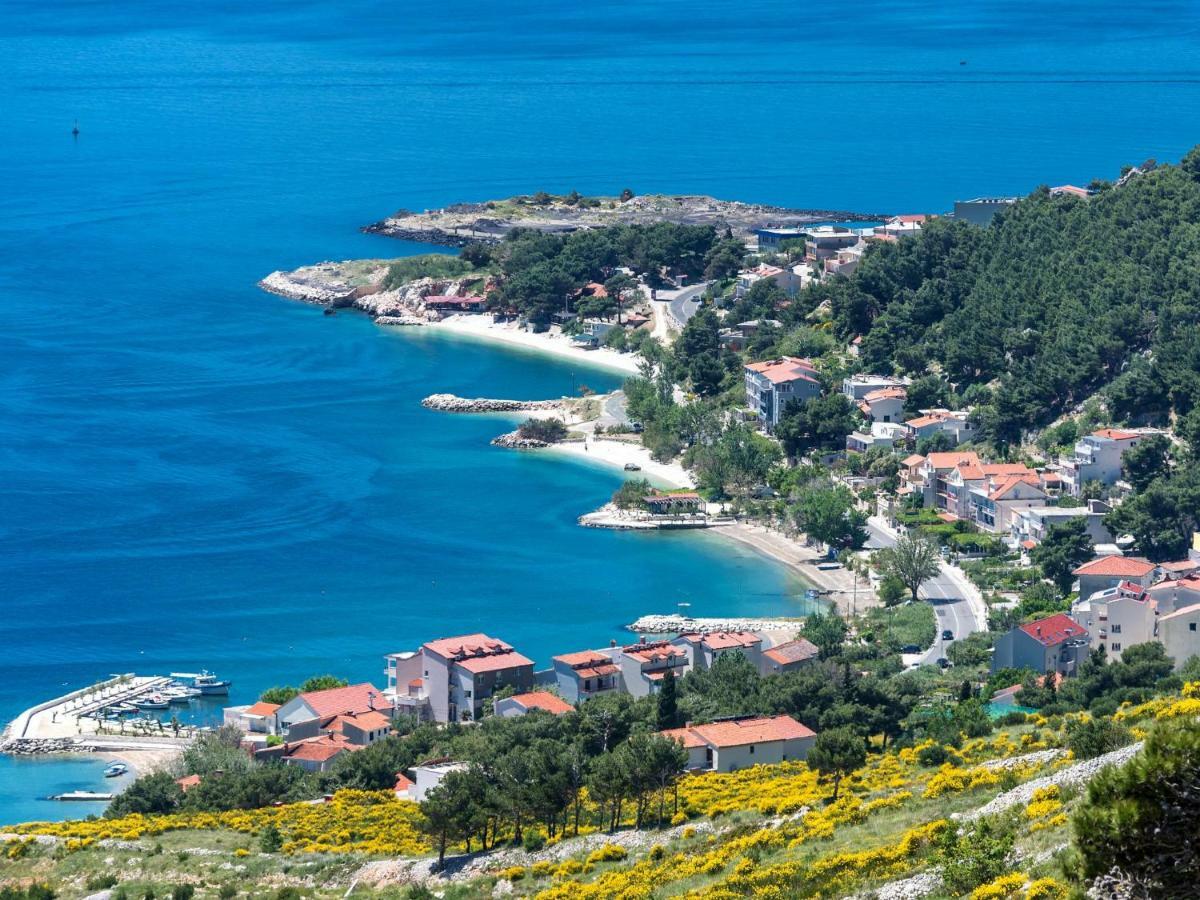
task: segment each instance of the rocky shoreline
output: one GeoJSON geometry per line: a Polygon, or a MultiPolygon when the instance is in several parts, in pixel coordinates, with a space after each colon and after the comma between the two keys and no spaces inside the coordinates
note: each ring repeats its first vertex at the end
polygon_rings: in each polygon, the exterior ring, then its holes
{"type": "Polygon", "coordinates": [[[371,316],[376,324],[384,326],[418,326],[440,321],[443,314],[426,307],[425,299],[430,296],[462,296],[470,293],[465,282],[472,279],[440,278],[420,278],[393,289],[384,289],[387,264],[381,261],[346,261],[337,263],[325,262],[291,271],[274,271],[256,283],[262,290],[293,300],[321,306],[327,310],[354,309],[371,316]]]}
{"type": "Polygon", "coordinates": [[[803,620],[783,618],[696,618],[672,614],[646,615],[625,626],[628,631],[644,634],[695,633],[707,633],[727,631],[740,631],[767,632],[793,629],[798,631],[802,628],[803,620]]]}
{"type": "Polygon", "coordinates": [[[508,449],[525,450],[541,449],[550,446],[551,443],[537,439],[522,437],[517,430],[497,436],[490,441],[491,445],[508,449]]]}
{"type": "Polygon", "coordinates": [[[0,743],[0,753],[17,756],[28,756],[52,754],[90,752],[92,747],[74,738],[13,738],[0,743]]]}
{"type": "Polygon", "coordinates": [[[361,231],[416,242],[461,248],[471,243],[499,244],[516,227],[560,234],[620,224],[648,224],[664,222],[687,225],[709,225],[745,236],[760,228],[793,226],[832,221],[878,221],[886,215],[822,209],[793,209],[723,200],[701,195],[665,195],[649,194],[622,201],[618,198],[591,198],[593,202],[569,202],[563,197],[518,197],[474,203],[460,203],[445,208],[416,213],[404,209],[387,218],[364,226],[361,231]]]}

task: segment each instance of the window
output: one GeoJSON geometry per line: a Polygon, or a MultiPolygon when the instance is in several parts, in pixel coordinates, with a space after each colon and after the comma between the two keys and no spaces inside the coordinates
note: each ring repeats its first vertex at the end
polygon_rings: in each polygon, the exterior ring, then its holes
{"type": "Polygon", "coordinates": [[[1121,650],[1121,643],[1111,643],[1111,651],[1117,652],[1121,650]]]}
{"type": "Polygon", "coordinates": [[[754,756],[755,750],[755,746],[750,744],[749,749],[749,753],[754,756]]]}
{"type": "Polygon", "coordinates": [[[1121,634],[1121,624],[1113,624],[1111,627],[1111,632],[1114,634],[1121,634]]]}
{"type": "Polygon", "coordinates": [[[1189,623],[1189,630],[1192,631],[1197,631],[1197,623],[1195,622],[1191,622],[1193,623],[1189,623]]]}

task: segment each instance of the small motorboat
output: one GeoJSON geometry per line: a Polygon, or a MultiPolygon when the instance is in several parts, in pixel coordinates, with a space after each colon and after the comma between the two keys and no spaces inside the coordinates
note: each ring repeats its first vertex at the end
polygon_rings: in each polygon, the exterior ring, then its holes
{"type": "Polygon", "coordinates": [[[153,693],[135,701],[135,705],[140,709],[144,710],[149,709],[167,709],[169,705],[169,701],[167,697],[160,693],[153,693]]]}
{"type": "Polygon", "coordinates": [[[199,673],[171,673],[171,678],[181,678],[191,680],[193,688],[199,691],[202,696],[228,696],[232,681],[218,679],[216,675],[206,670],[199,673]]]}
{"type": "Polygon", "coordinates": [[[77,791],[71,791],[52,796],[50,799],[62,801],[110,801],[114,798],[114,794],[94,791],[79,790],[77,791]]]}
{"type": "Polygon", "coordinates": [[[112,778],[121,776],[127,774],[128,770],[127,764],[119,763],[113,763],[104,770],[103,774],[105,778],[112,778]]]}
{"type": "Polygon", "coordinates": [[[640,465],[632,462],[628,462],[623,467],[625,471],[629,471],[633,472],[640,471],[641,469],[640,465]]]}

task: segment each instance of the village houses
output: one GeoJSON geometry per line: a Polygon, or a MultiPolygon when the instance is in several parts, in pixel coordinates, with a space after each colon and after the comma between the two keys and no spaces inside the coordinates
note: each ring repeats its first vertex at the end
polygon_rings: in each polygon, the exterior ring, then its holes
{"type": "Polygon", "coordinates": [[[757,765],[805,759],[815,740],[817,734],[789,716],[782,715],[773,717],[743,717],[719,720],[705,725],[688,724],[683,727],[659,732],[664,736],[677,741],[688,752],[687,768],[692,771],[710,771],[726,773],[757,765]]]}
{"type": "Polygon", "coordinates": [[[1079,663],[1085,659],[1090,648],[1088,631],[1065,614],[1060,613],[1014,628],[996,641],[991,666],[993,672],[1006,668],[1029,669],[1042,674],[1074,675],[1079,663]]]}
{"type": "Polygon", "coordinates": [[[1084,437],[1077,442],[1071,455],[1060,460],[1060,469],[1066,490],[1073,495],[1079,495],[1084,484],[1094,481],[1107,486],[1116,483],[1121,476],[1121,464],[1124,453],[1136,446],[1147,436],[1163,434],[1162,430],[1149,428],[1131,429],[1118,429],[1108,428],[1096,431],[1084,437]]]}

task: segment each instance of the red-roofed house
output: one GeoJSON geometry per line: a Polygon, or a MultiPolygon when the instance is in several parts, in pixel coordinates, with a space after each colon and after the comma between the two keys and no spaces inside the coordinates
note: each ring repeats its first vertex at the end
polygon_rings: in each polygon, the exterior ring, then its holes
{"type": "Polygon", "coordinates": [[[1164,433],[1158,429],[1143,428],[1139,429],[1102,429],[1084,437],[1076,443],[1073,454],[1060,460],[1061,471],[1065,487],[1072,495],[1078,495],[1084,482],[1095,481],[1108,486],[1113,484],[1121,477],[1121,461],[1124,453],[1148,436],[1164,433]]]}
{"type": "Polygon", "coordinates": [[[890,386],[868,391],[858,403],[860,411],[873,422],[897,423],[901,421],[904,404],[907,398],[907,389],[901,386],[890,386]]]}
{"type": "Polygon", "coordinates": [[[384,694],[368,682],[339,688],[301,693],[276,711],[275,716],[280,731],[285,733],[290,741],[314,737],[322,731],[322,722],[337,716],[364,714],[375,710],[390,719],[393,709],[384,694]]]}
{"type": "Polygon", "coordinates": [[[554,675],[559,693],[567,702],[578,703],[593,697],[619,690],[621,686],[621,670],[612,657],[601,652],[589,650],[552,657],[554,675]]]}
{"type": "Polygon", "coordinates": [[[702,771],[730,772],[755,765],[805,759],[815,740],[816,733],[785,714],[774,717],[742,717],[663,731],[662,735],[678,741],[688,752],[688,769],[702,771]]]}
{"type": "Polygon", "coordinates": [[[616,657],[616,662],[620,666],[623,686],[626,692],[635,698],[656,694],[664,676],[669,671],[679,678],[688,670],[688,656],[684,650],[664,640],[649,642],[643,640],[635,644],[622,647],[616,657]]]}
{"type": "Polygon", "coordinates": [[[397,799],[412,800],[412,792],[415,785],[414,781],[406,776],[403,772],[397,772],[395,778],[394,791],[397,799]]]}
{"type": "Polygon", "coordinates": [[[742,653],[756,670],[760,668],[762,639],[754,632],[711,632],[709,633],[687,633],[679,636],[670,642],[683,650],[687,656],[689,666],[695,669],[708,670],[719,657],[727,653],[742,653]]]}
{"type": "Polygon", "coordinates": [[[1091,560],[1075,569],[1072,574],[1079,579],[1079,599],[1086,600],[1094,594],[1117,586],[1123,581],[1135,582],[1142,588],[1149,587],[1152,583],[1157,569],[1156,565],[1142,558],[1115,556],[1105,556],[1091,560]]]}
{"type": "Polygon", "coordinates": [[[476,633],[426,642],[418,651],[389,654],[385,657],[388,682],[387,696],[400,711],[438,722],[475,720],[481,714],[484,702],[499,688],[510,686],[523,693],[533,686],[533,662],[513,649],[511,645],[482,633],[476,633]]]}
{"type": "Polygon", "coordinates": [[[513,717],[522,716],[534,710],[540,710],[557,716],[573,711],[574,707],[556,695],[546,691],[537,691],[528,693],[518,694],[509,697],[496,700],[494,704],[494,714],[503,717],[513,717]]]}
{"type": "Polygon", "coordinates": [[[476,720],[482,712],[483,702],[501,687],[511,686],[524,693],[533,687],[533,662],[504,642],[479,633],[428,642],[421,647],[421,656],[424,662],[423,679],[429,694],[434,720],[439,721],[476,720]]]}
{"type": "Polygon", "coordinates": [[[277,726],[276,715],[279,709],[279,705],[259,701],[251,705],[228,707],[223,710],[223,719],[225,724],[237,727],[251,735],[269,735],[277,733],[277,726]]]}
{"type": "Polygon", "coordinates": [[[807,639],[800,638],[763,650],[759,673],[765,676],[794,671],[812,663],[819,657],[819,649],[807,639]]]}
{"type": "Polygon", "coordinates": [[[744,367],[747,404],[756,414],[760,422],[768,431],[774,428],[787,404],[792,400],[804,402],[820,395],[822,387],[815,368],[810,360],[791,357],[782,357],[778,359],[752,363],[744,367]]]}
{"type": "Polygon", "coordinates": [[[1060,613],[1013,629],[996,641],[992,662],[992,672],[1005,668],[1026,668],[1044,674],[1057,672],[1065,676],[1073,675],[1078,664],[1090,651],[1090,638],[1086,629],[1066,615],[1060,613]]]}

